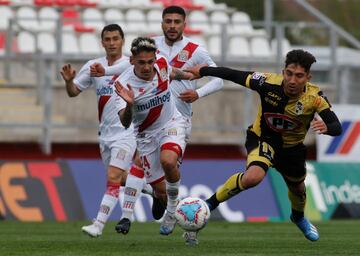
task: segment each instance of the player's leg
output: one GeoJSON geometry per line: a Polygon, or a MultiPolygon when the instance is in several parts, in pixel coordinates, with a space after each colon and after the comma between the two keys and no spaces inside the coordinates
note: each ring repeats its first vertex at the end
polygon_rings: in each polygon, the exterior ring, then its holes
{"type": "Polygon", "coordinates": [[[154,190],[153,199],[152,210],[152,214],[155,220],[160,220],[163,216],[166,209],[167,201],[166,187],[165,180],[164,178],[161,179],[151,183],[152,186],[154,190]]]}
{"type": "Polygon", "coordinates": [[[126,176],[126,171],[113,166],[108,166],[108,178],[106,186],[106,190],[104,195],[100,204],[99,210],[95,220],[94,220],[93,224],[86,226],[82,227],[83,232],[88,234],[93,237],[97,237],[101,235],[104,227],[108,219],[116,205],[118,201],[120,185],[123,179],[124,181],[126,176]]]}
{"type": "MultiPolygon", "coordinates": [[[[101,202],[99,211],[93,225],[96,226],[99,231],[98,234],[101,235],[104,226],[112,212],[119,200],[120,185],[124,185],[126,180],[127,172],[131,166],[133,157],[135,153],[136,147],[136,141],[133,139],[122,139],[124,140],[106,141],[100,141],[101,149],[101,154],[105,164],[108,166],[107,171],[107,186],[106,191],[103,197],[101,202]]],[[[87,228],[83,228],[84,231],[91,235],[90,232],[86,232],[87,228]]]]}
{"type": "Polygon", "coordinates": [[[165,179],[167,199],[167,203],[166,212],[163,219],[162,223],[160,227],[160,234],[165,235],[171,234],[175,226],[176,222],[174,215],[179,199],[178,198],[180,182],[180,174],[177,163],[178,159],[181,154],[181,150],[180,146],[176,144],[167,143],[162,146],[160,158],[161,164],[165,174],[165,179]]]}
{"type": "Polygon", "coordinates": [[[248,131],[246,142],[246,148],[248,153],[247,162],[247,169],[245,173],[239,172],[233,175],[218,189],[216,193],[206,200],[210,209],[210,210],[214,210],[220,203],[225,201],[238,194],[242,191],[250,188],[255,186],[261,182],[265,176],[268,169],[272,165],[275,153],[274,150],[268,143],[260,141],[258,137],[253,133],[248,131]]]}
{"type": "Polygon", "coordinates": [[[306,176],[306,169],[305,164],[306,154],[306,150],[305,146],[301,144],[296,146],[292,148],[288,148],[279,154],[279,159],[275,167],[282,175],[287,185],[288,189],[288,196],[291,203],[291,214],[290,218],[292,222],[296,224],[297,226],[303,233],[306,238],[311,241],[315,241],[319,239],[319,235],[317,230],[314,225],[313,226],[309,220],[305,218],[304,214],[306,202],[306,190],[304,181],[306,176]]]}
{"type": "Polygon", "coordinates": [[[304,212],[306,201],[306,193],[304,181],[299,184],[295,185],[288,184],[288,195],[291,203],[292,211],[290,218],[292,222],[296,224],[297,226],[302,232],[307,239],[311,241],[316,241],[319,239],[319,235],[318,231],[314,225],[304,216],[304,212]]]}
{"type": "Polygon", "coordinates": [[[179,118],[172,120],[165,128],[163,133],[160,139],[161,150],[160,155],[160,162],[163,170],[165,174],[165,178],[167,199],[167,203],[166,212],[163,218],[160,228],[160,234],[167,235],[171,233],[175,227],[176,221],[174,215],[179,199],[178,197],[179,193],[180,181],[179,160],[181,160],[185,147],[185,125],[184,120],[181,116],[179,118]]]}
{"type": "Polygon", "coordinates": [[[119,233],[126,234],[130,231],[131,222],[130,220],[133,214],[135,204],[139,197],[141,193],[142,189],[144,185],[144,172],[143,168],[133,165],[131,168],[127,177],[124,192],[124,198],[122,206],[122,215],[120,220],[115,227],[115,230],[119,233]]]}

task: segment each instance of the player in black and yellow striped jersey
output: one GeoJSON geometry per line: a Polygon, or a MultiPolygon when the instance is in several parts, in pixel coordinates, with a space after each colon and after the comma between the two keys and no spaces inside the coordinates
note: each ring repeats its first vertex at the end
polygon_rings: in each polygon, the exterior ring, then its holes
{"type": "Polygon", "coordinates": [[[331,106],[327,99],[318,86],[310,83],[311,76],[310,71],[311,66],[316,60],[314,56],[308,52],[301,50],[292,50],[287,54],[282,74],[265,73],[241,71],[223,67],[210,67],[198,66],[187,69],[197,77],[208,76],[219,77],[237,83],[255,91],[259,94],[261,101],[255,121],[247,130],[246,147],[248,154],[246,171],[234,174],[207,201],[211,210],[215,209],[218,205],[244,190],[254,187],[262,181],[269,167],[274,167],[280,172],[288,187],[288,196],[291,202],[292,212],[290,218],[304,234],[306,238],[312,241],[318,240],[319,236],[317,229],[304,216],[306,198],[305,181],[306,171],[305,161],[306,155],[306,148],[303,142],[310,126],[316,133],[336,136],[341,134],[341,125],[335,113],[331,110],[331,106]],[[317,112],[322,119],[313,118],[317,112]]]}

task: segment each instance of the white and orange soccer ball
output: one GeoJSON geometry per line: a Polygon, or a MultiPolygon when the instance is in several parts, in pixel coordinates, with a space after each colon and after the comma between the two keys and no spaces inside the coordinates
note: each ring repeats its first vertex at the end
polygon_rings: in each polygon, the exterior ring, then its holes
{"type": "Polygon", "coordinates": [[[176,208],[175,215],[176,220],[180,227],[181,227],[186,231],[197,231],[203,228],[206,224],[210,217],[210,211],[208,206],[205,201],[199,198],[189,197],[182,199],[179,203],[176,208]]]}

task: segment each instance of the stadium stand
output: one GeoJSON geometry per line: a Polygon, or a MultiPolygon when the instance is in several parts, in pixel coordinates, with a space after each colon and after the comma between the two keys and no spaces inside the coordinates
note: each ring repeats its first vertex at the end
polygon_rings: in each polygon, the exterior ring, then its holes
{"type": "Polygon", "coordinates": [[[59,15],[58,11],[54,8],[49,6],[41,8],[38,12],[39,24],[40,30],[54,31],[56,29],[58,18],[59,20],[59,15]]]}
{"type": "Polygon", "coordinates": [[[240,36],[235,36],[231,38],[229,42],[228,53],[227,51],[228,55],[227,57],[230,59],[236,57],[234,58],[243,57],[250,57],[251,55],[250,46],[248,41],[247,38],[240,36]]]}
{"type": "Polygon", "coordinates": [[[85,25],[83,26],[95,28],[97,31],[101,31],[105,24],[102,12],[99,10],[95,8],[87,8],[85,9],[84,9],[81,16],[82,16],[82,23],[85,25]]]}
{"type": "Polygon", "coordinates": [[[270,46],[270,45],[267,39],[263,37],[254,37],[250,39],[250,44],[251,54],[253,57],[257,57],[261,58],[263,57],[268,58],[273,56],[272,53],[270,46]]]}
{"type": "MultiPolygon", "coordinates": [[[[101,55],[103,51],[99,42],[100,31],[105,24],[117,23],[123,27],[126,36],[124,53],[129,55],[131,41],[140,34],[152,36],[161,34],[161,15],[163,7],[174,3],[183,5],[189,14],[185,34],[207,48],[215,61],[222,65],[232,65],[236,67],[250,69],[261,69],[270,68],[275,71],[279,69],[278,50],[277,43],[281,42],[282,55],[294,47],[286,38],[277,38],[276,35],[269,34],[256,23],[255,28],[247,13],[230,8],[222,3],[216,3],[212,0],[186,0],[182,1],[164,0],[11,0],[0,5],[0,72],[7,87],[26,82],[36,92],[38,81],[44,81],[44,72],[37,72],[38,54],[45,53],[52,57],[48,67],[51,72],[54,102],[58,100],[62,103],[54,103],[52,114],[61,113],[67,130],[79,133],[80,129],[73,125],[74,120],[80,122],[80,128],[85,123],[92,123],[96,131],[96,109],[77,115],[63,105],[65,95],[58,74],[58,69],[64,61],[79,65],[91,57],[101,55]],[[22,76],[14,75],[19,68],[24,71],[22,76]],[[61,51],[57,51],[59,46],[61,51]]],[[[216,105],[224,105],[226,115],[203,101],[193,105],[200,114],[212,112],[219,118],[213,118],[209,115],[202,115],[194,117],[193,142],[233,143],[238,140],[239,135],[250,121],[252,106],[245,107],[240,103],[250,99],[240,89],[230,84],[226,84],[226,91],[211,96],[216,105]],[[235,112],[226,106],[227,104],[236,105],[242,112],[235,112]]],[[[321,64],[322,72],[331,65],[329,52],[312,48],[320,57],[318,68],[321,64]]],[[[348,64],[356,54],[349,54],[351,58],[342,58],[338,52],[342,67],[348,64]]],[[[71,140],[71,132],[53,139],[64,141],[71,140]]],[[[33,123],[40,126],[44,124],[44,120],[34,118],[33,123]]],[[[79,113],[86,106],[84,97],[82,103],[78,103],[79,113]]],[[[34,107],[42,106],[41,102],[36,101],[32,103],[34,107]]],[[[84,140],[96,140],[96,132],[95,136],[84,140]]],[[[355,60],[351,67],[359,65],[355,60]]],[[[277,24],[273,24],[273,32],[277,24]]],[[[343,53],[349,51],[339,50],[343,53]]],[[[250,100],[250,105],[255,101],[250,100]]]]}
{"type": "Polygon", "coordinates": [[[20,53],[26,53],[24,54],[34,53],[36,50],[36,40],[34,34],[30,33],[32,32],[24,31],[20,31],[18,34],[17,43],[18,41],[18,48],[20,53]]]}
{"type": "Polygon", "coordinates": [[[151,34],[158,35],[162,33],[161,25],[162,17],[162,10],[160,9],[152,9],[150,10],[149,10],[146,17],[148,26],[148,32],[151,36],[151,34]]]}
{"type": "Polygon", "coordinates": [[[198,10],[197,10],[190,12],[190,13],[188,17],[188,21],[191,27],[192,28],[201,30],[204,35],[211,34],[213,33],[209,20],[209,18],[206,12],[198,10]]]}
{"type": "Polygon", "coordinates": [[[55,39],[53,34],[48,32],[42,32],[38,34],[37,41],[37,46],[39,51],[46,54],[54,54],[56,51],[56,44],[55,39]]]}
{"type": "Polygon", "coordinates": [[[0,19],[0,31],[2,30],[6,30],[9,26],[9,22],[14,16],[14,14],[12,10],[9,6],[0,6],[0,14],[1,12],[0,19]]]}
{"type": "Polygon", "coordinates": [[[82,54],[97,55],[101,54],[102,49],[101,48],[99,42],[98,36],[96,34],[92,33],[81,33],[79,37],[79,43],[80,51],[82,54]]]}

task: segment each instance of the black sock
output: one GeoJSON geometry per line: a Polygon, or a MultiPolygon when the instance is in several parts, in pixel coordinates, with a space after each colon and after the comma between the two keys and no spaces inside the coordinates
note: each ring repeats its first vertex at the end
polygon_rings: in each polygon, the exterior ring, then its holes
{"type": "Polygon", "coordinates": [[[304,216],[304,212],[302,212],[292,209],[292,216],[294,221],[297,221],[303,218],[304,216]]]}
{"type": "Polygon", "coordinates": [[[210,211],[211,211],[217,208],[220,203],[217,199],[216,197],[216,193],[214,194],[209,198],[206,201],[210,209],[210,211]]]}

